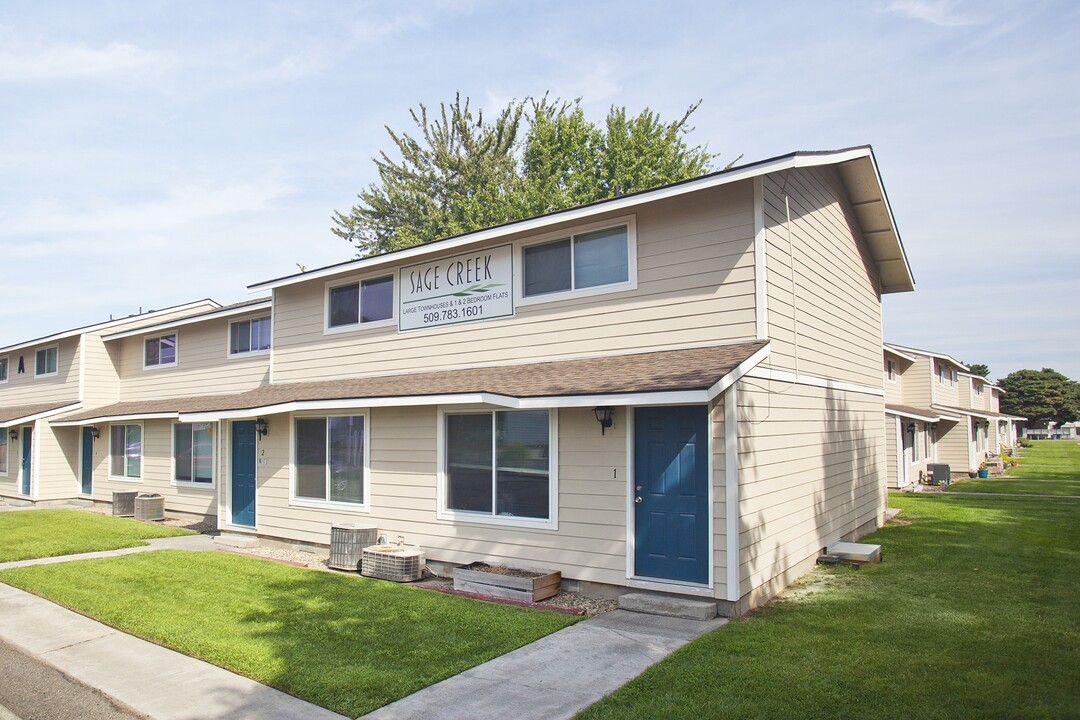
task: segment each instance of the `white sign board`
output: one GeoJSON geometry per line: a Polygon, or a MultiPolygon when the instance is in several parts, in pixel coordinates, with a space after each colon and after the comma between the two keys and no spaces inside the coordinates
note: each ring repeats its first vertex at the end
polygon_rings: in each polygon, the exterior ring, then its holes
{"type": "Polygon", "coordinates": [[[512,246],[507,245],[456,256],[400,269],[399,279],[399,298],[398,317],[400,330],[414,330],[514,315],[512,246]]]}

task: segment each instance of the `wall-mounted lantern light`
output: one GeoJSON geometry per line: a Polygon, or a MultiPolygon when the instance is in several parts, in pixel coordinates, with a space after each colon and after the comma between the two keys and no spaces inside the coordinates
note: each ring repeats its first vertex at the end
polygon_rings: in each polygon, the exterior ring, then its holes
{"type": "Polygon", "coordinates": [[[602,435],[604,435],[606,429],[613,426],[613,408],[609,406],[599,406],[594,408],[593,412],[602,429],[602,435]]]}
{"type": "Polygon", "coordinates": [[[90,431],[92,438],[96,440],[100,438],[100,429],[95,426],[91,426],[90,431]]]}
{"type": "Polygon", "coordinates": [[[255,422],[255,427],[256,431],[260,437],[265,437],[268,433],[268,425],[267,421],[263,418],[258,418],[255,422]]]}
{"type": "Polygon", "coordinates": [[[912,421],[907,427],[908,432],[914,435],[916,431],[916,424],[912,421]]]}
{"type": "Polygon", "coordinates": [[[11,428],[9,431],[9,436],[12,442],[17,441],[18,437],[18,430],[15,428],[11,428]]]}

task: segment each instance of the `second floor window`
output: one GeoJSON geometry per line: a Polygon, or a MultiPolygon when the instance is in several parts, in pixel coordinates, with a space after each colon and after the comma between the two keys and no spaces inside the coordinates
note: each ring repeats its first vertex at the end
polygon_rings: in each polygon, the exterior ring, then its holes
{"type": "Polygon", "coordinates": [[[393,276],[386,276],[329,288],[328,295],[327,328],[343,327],[393,319],[393,276]]]}
{"type": "Polygon", "coordinates": [[[890,381],[895,381],[896,377],[896,366],[894,360],[890,359],[886,361],[887,367],[887,379],[890,381]]]}
{"type": "Polygon", "coordinates": [[[7,382],[8,378],[8,360],[5,356],[5,358],[0,358],[0,383],[7,382]]]}
{"type": "Polygon", "coordinates": [[[145,343],[144,362],[144,367],[151,367],[173,365],[177,363],[177,335],[172,334],[146,339],[145,343]]]}
{"type": "Polygon", "coordinates": [[[528,297],[629,282],[629,256],[628,231],[626,225],[613,228],[578,234],[571,237],[524,247],[522,251],[523,282],[523,296],[528,297]]]}
{"type": "Polygon", "coordinates": [[[57,372],[57,346],[37,350],[35,360],[35,376],[42,376],[55,375],[57,372]]]}
{"type": "Polygon", "coordinates": [[[270,350],[271,344],[271,324],[269,316],[230,323],[230,329],[229,354],[233,355],[270,350]]]}

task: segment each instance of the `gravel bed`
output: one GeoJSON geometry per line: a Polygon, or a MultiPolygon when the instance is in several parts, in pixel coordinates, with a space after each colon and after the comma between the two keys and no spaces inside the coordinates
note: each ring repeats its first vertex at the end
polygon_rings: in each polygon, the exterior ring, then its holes
{"type": "Polygon", "coordinates": [[[329,569],[327,565],[328,558],[313,553],[259,545],[254,547],[230,549],[231,552],[297,564],[310,568],[325,570],[329,569]]]}

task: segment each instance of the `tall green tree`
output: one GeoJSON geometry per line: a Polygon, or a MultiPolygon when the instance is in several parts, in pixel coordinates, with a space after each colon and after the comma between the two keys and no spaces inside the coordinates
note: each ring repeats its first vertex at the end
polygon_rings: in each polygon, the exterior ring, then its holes
{"type": "Polygon", "coordinates": [[[360,256],[376,254],[490,226],[668,184],[707,173],[715,156],[701,145],[688,145],[689,119],[701,102],[691,105],[679,119],[667,123],[648,108],[631,117],[624,107],[612,107],[602,126],[588,121],[578,101],[567,102],[547,97],[511,102],[490,121],[471,109],[469,100],[456,96],[453,104],[440,104],[440,112],[431,119],[425,105],[409,112],[419,134],[415,136],[386,127],[400,159],[394,160],[385,150],[374,160],[380,179],[359,194],[357,203],[347,212],[334,212],[332,232],[352,243],[360,256]]]}
{"type": "Polygon", "coordinates": [[[980,376],[988,379],[990,372],[988,365],[981,363],[970,363],[964,362],[963,364],[967,366],[971,374],[980,376]]]}
{"type": "Polygon", "coordinates": [[[1015,371],[999,381],[999,385],[1006,391],[1001,400],[1001,410],[1006,413],[1026,417],[1029,426],[1044,426],[1050,421],[1061,423],[1074,421],[1080,418],[1080,384],[1049,368],[1040,370],[1023,370],[1015,371]]]}

